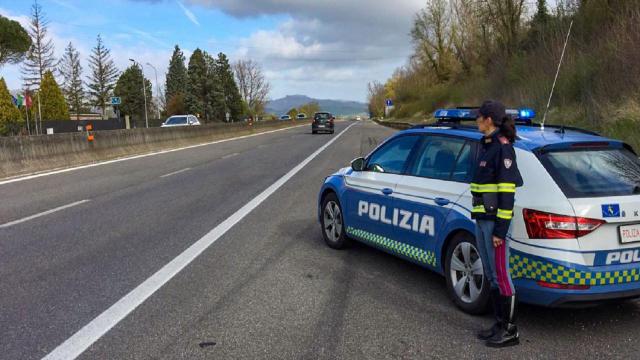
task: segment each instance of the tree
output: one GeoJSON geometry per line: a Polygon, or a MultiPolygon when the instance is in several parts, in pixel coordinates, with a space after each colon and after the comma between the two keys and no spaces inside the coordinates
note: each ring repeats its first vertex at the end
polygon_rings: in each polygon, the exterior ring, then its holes
{"type": "Polygon", "coordinates": [[[36,116],[40,111],[42,121],[55,120],[70,120],[69,110],[63,94],[54,77],[52,71],[48,70],[44,74],[41,85],[34,102],[32,109],[32,116],[36,116]],[[41,104],[39,107],[38,100],[41,104]]]}
{"type": "Polygon", "coordinates": [[[513,54],[518,48],[520,37],[522,21],[522,17],[525,7],[524,0],[486,0],[486,8],[490,20],[494,27],[497,42],[500,49],[504,55],[509,56],[513,54]]]}
{"type": "Polygon", "coordinates": [[[186,114],[185,100],[185,96],[181,93],[177,93],[171,97],[166,106],[166,111],[168,116],[179,114],[186,114]]]}
{"type": "Polygon", "coordinates": [[[118,78],[118,71],[110,55],[110,50],[105,47],[103,43],[100,34],[97,37],[97,45],[92,49],[92,53],[89,60],[89,66],[91,71],[91,75],[88,79],[88,92],[91,98],[91,104],[101,109],[101,115],[105,117],[106,107],[115,85],[115,83],[118,78]]]}
{"type": "Polygon", "coordinates": [[[80,113],[84,104],[84,92],[83,83],[81,78],[82,74],[82,67],[80,63],[80,55],[71,42],[70,42],[66,49],[60,64],[60,72],[63,78],[62,89],[66,100],[70,107],[70,110],[76,114],[76,119],[79,120],[80,113]]]}
{"type": "Polygon", "coordinates": [[[298,113],[298,110],[295,108],[290,109],[287,113],[287,115],[288,115],[293,119],[295,119],[298,113]]]}
{"type": "MultiPolygon", "coordinates": [[[[187,70],[185,64],[185,57],[178,45],[176,45],[169,63],[169,68],[166,76],[165,89],[165,100],[168,108],[172,98],[180,94],[184,98],[187,88],[187,70]]],[[[171,112],[169,115],[173,115],[171,112]]]]}
{"type": "Polygon", "coordinates": [[[385,114],[385,89],[384,85],[377,81],[368,84],[368,109],[371,117],[383,117],[385,114]]]}
{"type": "MultiPolygon", "coordinates": [[[[143,122],[145,117],[144,108],[144,99],[142,86],[143,82],[143,74],[141,68],[135,65],[132,65],[122,73],[118,79],[114,90],[114,94],[121,98],[120,110],[122,114],[129,115],[135,120],[141,119],[143,122]]],[[[147,100],[147,104],[150,104],[152,99],[152,86],[150,81],[145,78],[144,81],[147,100]]]]}
{"type": "Polygon", "coordinates": [[[195,115],[202,119],[208,119],[208,115],[205,110],[205,108],[207,101],[207,65],[205,60],[204,54],[198,47],[192,54],[189,60],[188,69],[187,86],[187,90],[185,98],[185,104],[187,112],[195,115]]]}
{"type": "Polygon", "coordinates": [[[452,23],[452,18],[451,9],[446,0],[429,0],[425,9],[420,10],[415,19],[411,34],[415,46],[417,55],[433,72],[440,82],[445,82],[451,79],[456,66],[455,61],[453,45],[455,27],[452,23]]]}
{"type": "Polygon", "coordinates": [[[271,86],[266,79],[259,64],[252,60],[239,60],[233,64],[233,68],[238,88],[241,96],[248,107],[251,115],[258,115],[263,114],[271,86]]]}
{"type": "Polygon", "coordinates": [[[11,95],[7,88],[4,78],[0,78],[0,135],[5,136],[11,134],[18,134],[22,121],[21,113],[12,101],[11,95]]]}
{"type": "Polygon", "coordinates": [[[0,15],[0,68],[5,64],[15,64],[20,62],[32,45],[32,42],[28,32],[16,21],[14,21],[0,15]]]}
{"type": "Polygon", "coordinates": [[[43,12],[41,7],[36,0],[32,6],[32,12],[31,21],[29,29],[29,33],[32,43],[27,53],[25,62],[23,64],[22,69],[23,79],[27,88],[32,87],[39,87],[45,73],[56,68],[57,64],[54,54],[54,46],[51,39],[47,38],[47,30],[48,22],[43,12]]]}
{"type": "Polygon", "coordinates": [[[205,110],[207,121],[224,121],[226,114],[226,107],[224,89],[221,81],[219,68],[217,60],[213,58],[209,53],[205,52],[203,53],[206,65],[205,96],[205,110]]]}
{"type": "Polygon", "coordinates": [[[230,120],[234,121],[238,121],[241,119],[243,110],[242,98],[237,85],[235,81],[233,72],[229,63],[228,59],[224,53],[219,53],[216,63],[216,77],[221,84],[224,100],[225,114],[221,114],[226,121],[226,113],[230,113],[230,120]]]}
{"type": "Polygon", "coordinates": [[[313,117],[313,115],[321,110],[319,103],[317,101],[313,101],[308,103],[301,106],[298,110],[300,113],[304,113],[308,117],[313,117]]]}

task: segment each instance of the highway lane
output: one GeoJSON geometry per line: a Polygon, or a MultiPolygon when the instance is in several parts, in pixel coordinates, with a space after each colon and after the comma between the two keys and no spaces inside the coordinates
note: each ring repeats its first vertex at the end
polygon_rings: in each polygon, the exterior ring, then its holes
{"type": "MultiPolygon", "coordinates": [[[[316,218],[316,193],[325,176],[373,147],[393,131],[368,122],[355,125],[133,312],[81,355],[85,359],[120,359],[289,358],[293,359],[530,358],[634,358],[640,348],[634,336],[640,314],[639,302],[628,302],[584,310],[547,309],[523,305],[520,323],[523,345],[505,350],[490,350],[474,339],[476,329],[488,325],[491,318],[470,316],[458,311],[447,297],[444,278],[361,244],[342,252],[325,247],[316,218]]],[[[156,159],[127,166],[111,179],[127,186],[90,198],[90,182],[84,193],[60,198],[56,205],[89,197],[92,201],[20,225],[9,233],[0,231],[0,245],[11,253],[0,253],[0,286],[2,311],[0,341],[3,358],[38,358],[47,353],[104,310],[331,138],[304,134],[308,129],[297,129],[266,139],[255,137],[250,144],[225,145],[224,151],[216,144],[192,161],[187,151],[168,166],[156,159]],[[162,175],[189,169],[161,179],[162,175]]],[[[61,187],[69,181],[57,180],[61,187]]],[[[104,169],[104,176],[115,170],[104,169]]]]}
{"type": "MultiPolygon", "coordinates": [[[[71,208],[0,230],[0,279],[0,293],[12,295],[0,298],[0,336],[3,353],[10,358],[38,357],[44,355],[132,289],[330,139],[331,135],[312,136],[307,126],[300,128],[197,148],[69,172],[0,186],[3,214],[2,223],[84,199],[92,201],[71,208]],[[191,170],[164,178],[160,176],[189,167],[191,170]]],[[[345,129],[347,123],[337,123],[337,130],[345,129]]]]}

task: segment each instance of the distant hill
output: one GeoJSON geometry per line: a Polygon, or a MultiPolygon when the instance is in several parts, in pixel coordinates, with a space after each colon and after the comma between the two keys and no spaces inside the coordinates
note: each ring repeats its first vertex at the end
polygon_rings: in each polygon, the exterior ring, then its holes
{"type": "Polygon", "coordinates": [[[310,102],[315,101],[319,103],[320,107],[323,111],[331,112],[335,115],[353,115],[367,112],[367,104],[359,102],[351,101],[316,99],[301,95],[289,95],[280,99],[269,101],[266,106],[266,112],[278,115],[284,114],[292,108],[296,108],[310,102]]]}

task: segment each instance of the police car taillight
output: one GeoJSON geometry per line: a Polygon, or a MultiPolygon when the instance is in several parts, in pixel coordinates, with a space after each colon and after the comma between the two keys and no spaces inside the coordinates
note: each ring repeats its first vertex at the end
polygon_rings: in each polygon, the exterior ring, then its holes
{"type": "Polygon", "coordinates": [[[591,287],[588,285],[578,285],[566,284],[552,283],[544,281],[536,281],[539,286],[553,289],[572,290],[587,290],[591,287]]]}
{"type": "Polygon", "coordinates": [[[533,210],[528,209],[524,209],[523,214],[527,232],[530,238],[535,239],[573,239],[585,236],[600,227],[605,221],[597,219],[593,219],[560,215],[533,210]]]}

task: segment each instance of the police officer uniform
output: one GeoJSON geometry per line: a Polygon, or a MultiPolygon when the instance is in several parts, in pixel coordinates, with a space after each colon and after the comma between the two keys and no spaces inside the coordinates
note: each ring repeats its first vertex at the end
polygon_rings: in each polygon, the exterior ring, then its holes
{"type": "MultiPolygon", "coordinates": [[[[509,272],[509,246],[506,237],[513,215],[514,202],[516,187],[522,186],[523,182],[517,165],[515,151],[511,142],[497,130],[490,135],[483,137],[477,166],[471,186],[471,191],[473,198],[472,218],[476,220],[476,239],[483,265],[485,276],[491,286],[491,300],[496,318],[496,324],[489,330],[482,331],[477,335],[480,339],[488,341],[486,345],[500,347],[518,343],[518,331],[515,323],[517,310],[516,306],[515,291],[509,272]],[[494,248],[493,241],[493,235],[503,240],[500,246],[494,248]]],[[[496,113],[490,115],[495,120],[497,116],[500,122],[503,118],[504,108],[501,104],[492,102],[499,105],[496,113]]]]}

